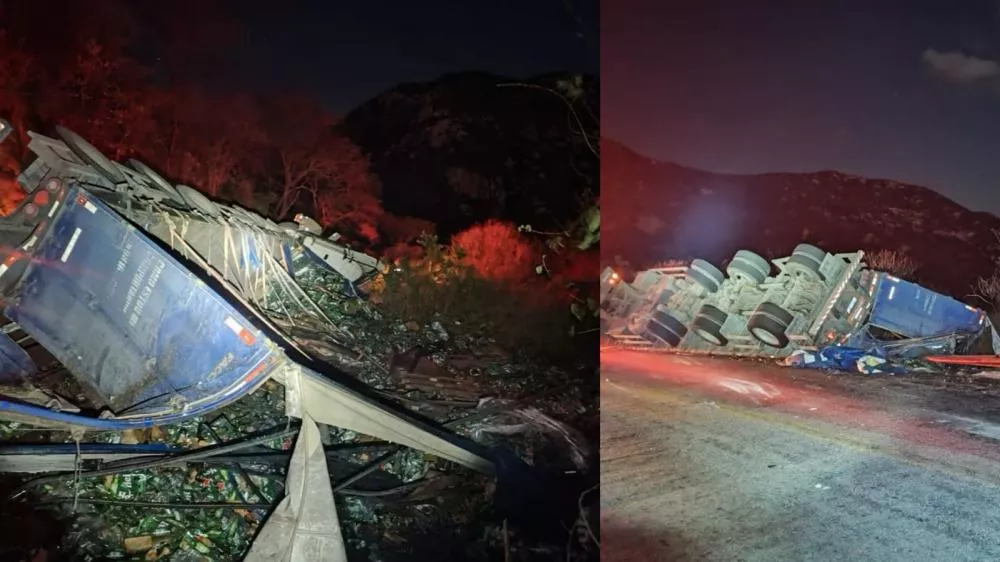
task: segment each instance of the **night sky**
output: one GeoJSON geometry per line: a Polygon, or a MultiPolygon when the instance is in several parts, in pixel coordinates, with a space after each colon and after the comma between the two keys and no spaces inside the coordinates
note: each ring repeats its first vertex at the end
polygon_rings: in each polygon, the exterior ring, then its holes
{"type": "Polygon", "coordinates": [[[992,1],[843,0],[839,1],[705,0],[672,3],[653,0],[616,0],[602,4],[601,33],[602,133],[650,157],[718,172],[747,173],[835,169],[843,172],[926,185],[971,208],[1000,214],[1000,63],[1000,3],[992,1]]]}
{"type": "Polygon", "coordinates": [[[598,0],[506,0],[482,2],[456,0],[343,2],[328,0],[254,1],[233,2],[242,27],[241,44],[231,55],[225,80],[233,87],[262,91],[285,89],[309,92],[319,98],[329,109],[342,114],[371,97],[399,83],[432,80],[445,73],[475,70],[521,78],[554,71],[595,74],[598,70],[598,0]]]}

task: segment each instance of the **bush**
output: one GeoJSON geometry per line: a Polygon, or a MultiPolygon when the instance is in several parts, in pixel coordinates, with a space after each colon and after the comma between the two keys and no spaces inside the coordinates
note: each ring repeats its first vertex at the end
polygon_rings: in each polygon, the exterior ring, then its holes
{"type": "Polygon", "coordinates": [[[919,268],[918,264],[911,258],[904,253],[890,250],[880,250],[866,255],[865,261],[871,269],[882,271],[901,278],[911,278],[919,268]]]}
{"type": "Polygon", "coordinates": [[[468,266],[481,278],[498,282],[517,283],[525,281],[533,275],[537,253],[530,242],[524,238],[514,225],[493,220],[474,226],[454,236],[451,243],[451,248],[456,258],[468,266]]]}
{"type": "Polygon", "coordinates": [[[504,240],[503,229],[472,227],[473,235],[467,235],[463,240],[474,253],[462,256],[455,243],[450,248],[439,244],[433,235],[421,238],[422,256],[398,259],[395,267],[373,291],[373,298],[385,312],[403,322],[411,320],[423,325],[441,319],[450,330],[471,335],[493,337],[500,346],[512,351],[521,351],[534,355],[575,354],[574,341],[570,334],[572,317],[564,301],[560,301],[545,277],[532,278],[532,260],[521,258],[527,264],[528,278],[518,283],[510,282],[522,276],[514,267],[502,267],[484,250],[489,246],[481,242],[504,240]],[[481,275],[481,271],[493,277],[481,275]]]}
{"type": "Polygon", "coordinates": [[[974,286],[972,295],[985,303],[985,308],[991,319],[996,324],[1000,319],[1000,270],[989,277],[980,277],[976,282],[974,286]]]}
{"type": "Polygon", "coordinates": [[[12,213],[24,198],[25,194],[23,190],[15,180],[0,176],[0,216],[6,216],[12,213]]]}

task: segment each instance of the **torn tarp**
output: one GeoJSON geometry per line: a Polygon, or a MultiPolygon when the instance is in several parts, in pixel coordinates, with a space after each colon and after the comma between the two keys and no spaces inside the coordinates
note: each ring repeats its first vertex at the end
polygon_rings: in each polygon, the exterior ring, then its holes
{"type": "Polygon", "coordinates": [[[347,562],[346,552],[335,505],[324,453],[317,424],[305,414],[288,472],[285,497],[267,520],[254,541],[245,560],[249,562],[264,561],[305,562],[347,562]]]}

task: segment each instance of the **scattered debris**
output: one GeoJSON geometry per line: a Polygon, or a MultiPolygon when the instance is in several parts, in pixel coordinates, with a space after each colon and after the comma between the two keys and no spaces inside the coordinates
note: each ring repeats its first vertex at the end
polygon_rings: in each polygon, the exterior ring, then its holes
{"type": "MultiPolygon", "coordinates": [[[[486,339],[458,335],[443,341],[431,324],[416,331],[384,328],[385,320],[366,311],[372,304],[362,301],[355,316],[343,322],[355,333],[378,334],[384,348],[365,344],[362,361],[341,353],[335,359],[353,365],[358,379],[372,383],[413,410],[450,423],[456,430],[485,444],[505,445],[531,464],[579,472],[592,471],[593,453],[573,423],[596,424],[597,405],[589,402],[588,390],[573,385],[575,375],[515,357],[486,339]]],[[[223,456],[207,457],[177,466],[154,467],[94,476],[69,474],[30,491],[31,502],[72,522],[65,546],[85,560],[126,559],[134,554],[145,560],[172,560],[184,552],[219,559],[238,559],[249,547],[270,506],[282,497],[288,456],[294,437],[283,437],[223,456]]],[[[375,472],[335,496],[350,560],[394,560],[408,552],[422,552],[424,537],[446,527],[450,533],[468,533],[455,525],[484,525],[486,529],[499,529],[503,522],[491,519],[492,487],[479,475],[406,448],[378,464],[375,472]]],[[[271,381],[262,388],[209,418],[149,429],[88,434],[89,442],[114,444],[165,444],[193,451],[233,442],[285,423],[284,387],[271,381]]],[[[386,453],[388,445],[353,432],[325,426],[330,473],[334,483],[357,473],[386,453]]],[[[0,432],[6,442],[34,443],[42,436],[49,443],[73,443],[70,433],[39,430],[18,422],[2,422],[0,432]]],[[[528,548],[512,527],[505,536],[511,550],[528,548]]],[[[504,548],[502,531],[482,545],[484,551],[504,548]]],[[[553,557],[566,545],[550,545],[553,557]]]]}
{"type": "Polygon", "coordinates": [[[838,346],[827,346],[815,351],[797,350],[780,362],[785,365],[790,367],[825,369],[847,371],[855,371],[866,374],[899,373],[905,372],[902,366],[890,364],[886,358],[862,349],[838,346]]]}

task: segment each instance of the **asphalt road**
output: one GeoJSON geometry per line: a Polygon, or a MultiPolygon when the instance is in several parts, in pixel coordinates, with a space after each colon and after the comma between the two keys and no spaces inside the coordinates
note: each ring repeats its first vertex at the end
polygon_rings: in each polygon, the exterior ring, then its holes
{"type": "Polygon", "coordinates": [[[745,561],[856,560],[861,561],[1000,560],[1000,388],[997,384],[937,376],[873,377],[790,370],[772,365],[612,351],[602,353],[601,504],[602,560],[667,561],[696,560],[745,561]]]}

